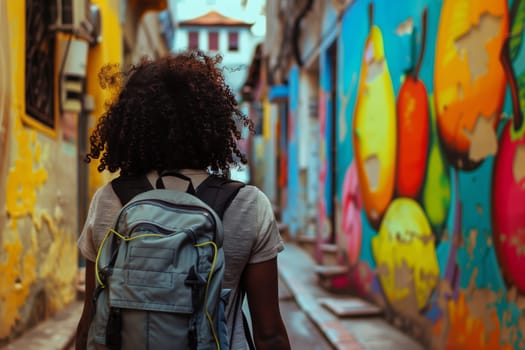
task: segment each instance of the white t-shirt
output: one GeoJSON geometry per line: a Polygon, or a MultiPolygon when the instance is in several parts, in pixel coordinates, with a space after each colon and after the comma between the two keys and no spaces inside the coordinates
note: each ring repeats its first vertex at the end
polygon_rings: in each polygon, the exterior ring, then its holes
{"type": "MultiPolygon", "coordinates": [[[[248,349],[245,337],[240,303],[236,303],[240,294],[239,286],[240,278],[246,264],[260,263],[275,258],[284,247],[275,219],[271,204],[267,197],[255,186],[247,185],[240,190],[224,214],[223,220],[224,234],[223,246],[225,257],[225,264],[224,287],[232,289],[230,301],[226,309],[226,315],[230,333],[232,338],[231,348],[237,350],[248,349]]],[[[87,218],[78,242],[79,249],[86,259],[94,262],[101,241],[112,224],[117,213],[121,208],[121,204],[109,183],[96,191],[91,202],[87,218]]],[[[167,189],[186,190],[187,182],[175,177],[162,177],[167,189]]],[[[199,172],[183,171],[181,173],[191,178],[195,189],[209,174],[199,172]]],[[[147,175],[153,187],[158,175],[154,172],[147,175]]]]}

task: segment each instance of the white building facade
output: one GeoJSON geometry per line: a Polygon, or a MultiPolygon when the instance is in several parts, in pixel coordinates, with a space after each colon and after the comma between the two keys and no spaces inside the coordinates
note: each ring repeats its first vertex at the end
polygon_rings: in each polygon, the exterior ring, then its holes
{"type": "Polygon", "coordinates": [[[252,24],[244,21],[228,17],[214,10],[211,10],[203,15],[190,19],[178,22],[173,49],[175,52],[188,49],[197,49],[210,54],[221,54],[223,58],[222,65],[224,67],[225,77],[227,82],[235,93],[238,93],[246,77],[248,67],[253,55],[255,47],[262,39],[254,35],[251,30],[252,24]]]}

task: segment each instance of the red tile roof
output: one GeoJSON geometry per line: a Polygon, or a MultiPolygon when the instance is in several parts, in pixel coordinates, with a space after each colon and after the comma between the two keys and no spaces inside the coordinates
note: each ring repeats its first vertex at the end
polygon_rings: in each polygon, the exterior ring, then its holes
{"type": "Polygon", "coordinates": [[[216,11],[213,10],[203,15],[192,19],[179,22],[178,25],[182,27],[187,26],[206,26],[219,27],[223,26],[232,27],[251,27],[254,23],[249,23],[239,20],[225,16],[216,11]]]}

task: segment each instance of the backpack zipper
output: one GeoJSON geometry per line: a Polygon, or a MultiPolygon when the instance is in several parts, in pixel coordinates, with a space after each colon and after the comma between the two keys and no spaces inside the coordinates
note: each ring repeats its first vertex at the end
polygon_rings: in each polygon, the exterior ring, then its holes
{"type": "MultiPolygon", "coordinates": [[[[146,199],[144,200],[136,201],[127,206],[124,211],[122,210],[116,222],[115,227],[118,227],[121,217],[122,213],[134,207],[145,203],[151,205],[164,208],[173,212],[189,213],[197,215],[202,215],[206,217],[212,224],[215,232],[217,228],[217,222],[214,216],[211,211],[206,208],[199,206],[183,204],[177,204],[177,208],[166,204],[171,202],[156,199],[146,199]]],[[[153,222],[145,221],[156,226],[161,226],[153,222]]],[[[131,226],[130,230],[131,232],[135,226],[131,226]]]]}

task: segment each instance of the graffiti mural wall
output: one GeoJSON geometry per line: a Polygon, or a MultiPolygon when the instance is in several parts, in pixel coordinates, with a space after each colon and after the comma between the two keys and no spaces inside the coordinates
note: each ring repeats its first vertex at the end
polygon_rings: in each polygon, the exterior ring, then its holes
{"type": "MultiPolygon", "coordinates": [[[[337,196],[338,244],[352,269],[351,284],[365,296],[393,311],[394,316],[432,349],[525,349],[525,124],[523,116],[525,103],[525,0],[408,0],[401,2],[377,1],[355,1],[343,15],[338,39],[337,96],[337,170],[335,187],[337,196]]],[[[321,74],[320,104],[325,103],[328,84],[321,74]]],[[[321,108],[321,130],[327,112],[321,108]]],[[[327,160],[321,158],[321,170],[327,160]]],[[[321,199],[320,205],[330,201],[321,199]]]]}

